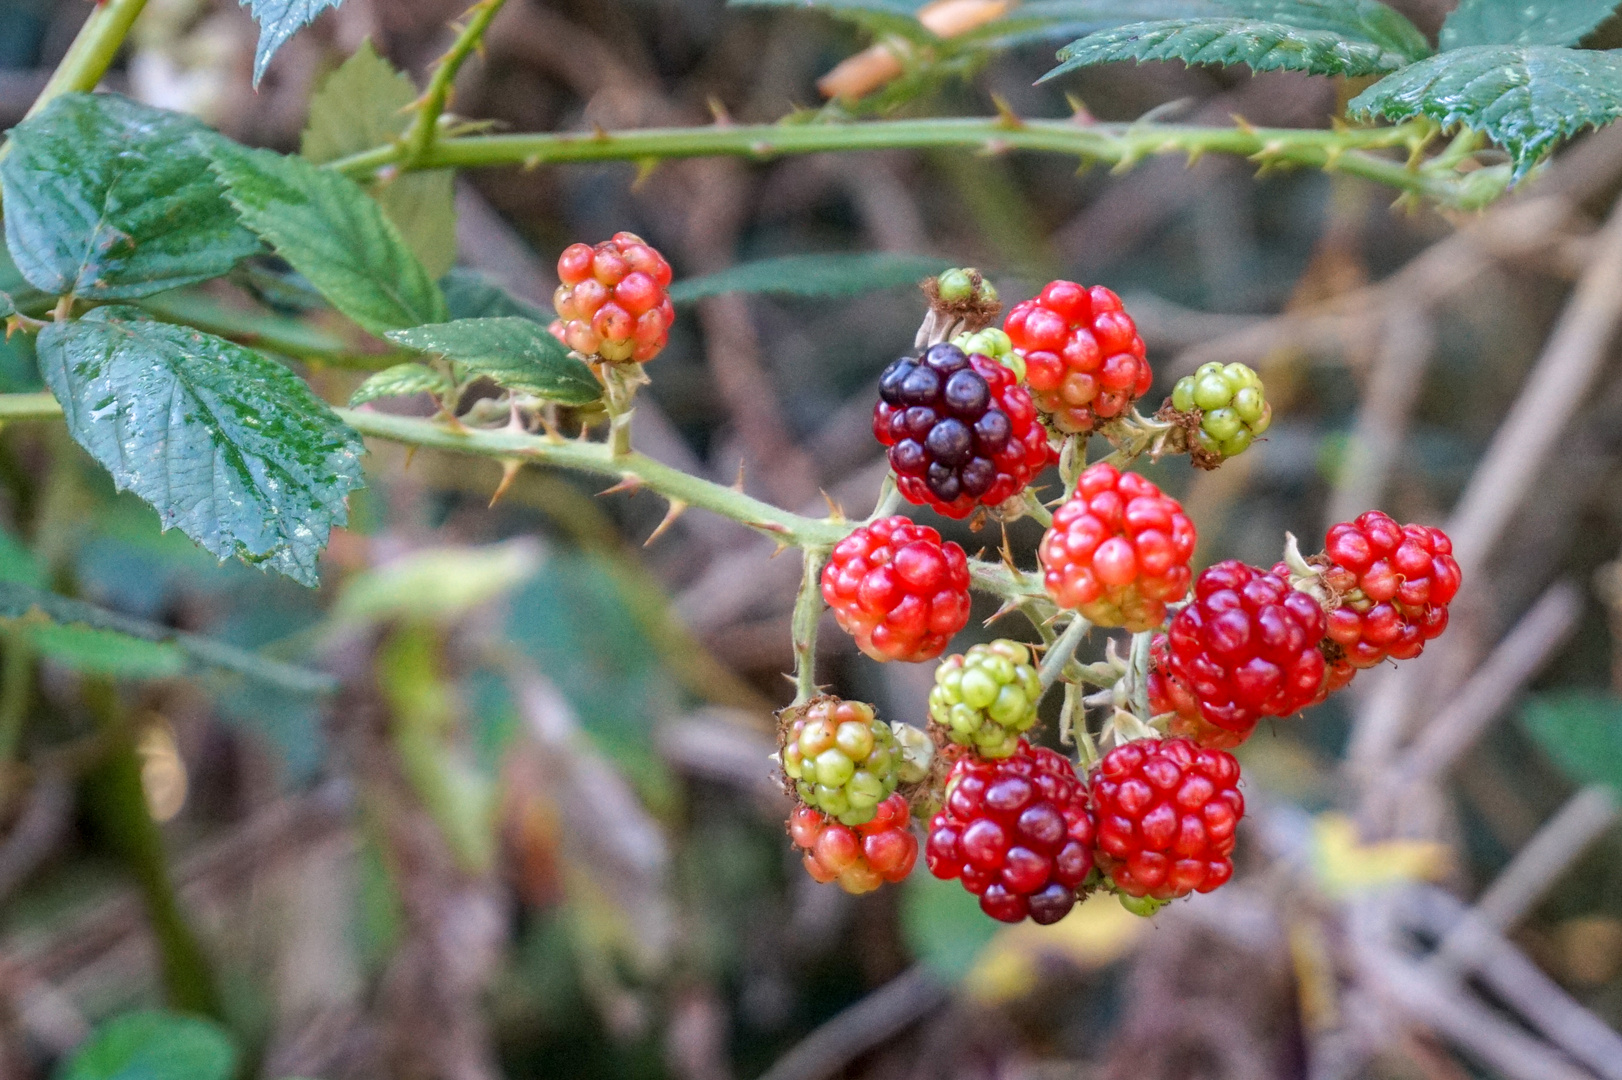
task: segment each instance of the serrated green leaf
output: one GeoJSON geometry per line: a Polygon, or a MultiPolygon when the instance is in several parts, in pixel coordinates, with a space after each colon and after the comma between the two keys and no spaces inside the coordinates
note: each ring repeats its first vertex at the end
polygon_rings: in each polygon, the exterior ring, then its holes
{"type": "Polygon", "coordinates": [[[230,1080],[235,1070],[238,1054],[228,1034],[220,1026],[201,1018],[170,1012],[142,1011],[116,1017],[98,1026],[87,1041],[55,1071],[55,1080],[230,1080]]]}
{"type": "Polygon", "coordinates": [[[1347,112],[1354,117],[1382,116],[1393,122],[1426,115],[1448,128],[1459,124],[1484,133],[1512,156],[1517,181],[1563,139],[1586,128],[1604,126],[1622,116],[1622,53],[1574,50],[1553,46],[1471,46],[1423,60],[1372,85],[1349,103],[1347,112]]]}
{"type": "Polygon", "coordinates": [[[925,4],[914,0],[728,0],[728,6],[787,8],[818,11],[860,25],[876,34],[895,34],[918,42],[931,42],[939,40],[916,19],[916,12],[925,4]]]}
{"type": "Polygon", "coordinates": [[[7,318],[16,313],[16,307],[10,295],[0,291],[0,319],[7,318]]]}
{"type": "Polygon", "coordinates": [[[154,506],[165,529],[175,526],[221,560],[231,555],[276,570],[306,585],[317,584],[317,559],[333,525],[345,523],[345,496],[361,484],[362,440],[286,368],[243,347],[187,328],[153,321],[133,307],[101,307],[78,320],[49,324],[39,335],[37,350],[45,382],[63,405],[69,433],[111,474],[118,489],[129,489],[154,506]]]}
{"type": "Polygon", "coordinates": [[[585,364],[569,355],[569,351],[542,326],[522,317],[465,319],[390,332],[388,339],[418,351],[442,355],[470,372],[488,377],[504,388],[568,404],[586,404],[601,397],[602,387],[585,364]]]}
{"type": "Polygon", "coordinates": [[[450,317],[455,320],[488,317],[518,317],[548,326],[555,316],[512,296],[487,276],[477,271],[457,267],[440,279],[439,284],[445,296],[450,317]]]}
{"type": "Polygon", "coordinates": [[[1223,9],[1205,0],[1031,0],[1017,6],[1001,18],[946,40],[937,49],[941,54],[954,55],[967,50],[999,51],[1037,42],[1077,36],[1110,26],[1156,19],[1222,17],[1223,9]]]}
{"type": "Polygon", "coordinates": [[[1278,22],[1307,29],[1328,31],[1352,39],[1374,43],[1411,60],[1424,58],[1433,52],[1423,33],[1405,16],[1378,0],[1215,0],[1224,8],[1246,18],[1278,22]]]}
{"type": "Polygon", "coordinates": [[[446,319],[444,296],[377,204],[351,180],[301,159],[263,150],[250,150],[222,140],[215,146],[211,161],[243,219],[339,310],[374,335],[446,319]]]}
{"type": "Polygon", "coordinates": [[[1617,0],[1462,0],[1445,20],[1439,35],[1441,48],[1445,51],[1480,45],[1531,45],[1574,46],[1607,19],[1617,6],[1617,0]]]}
{"type": "Polygon", "coordinates": [[[686,303],[726,293],[766,293],[812,297],[832,297],[915,284],[954,265],[948,260],[930,256],[881,253],[796,255],[743,263],[706,276],[678,281],[668,290],[672,303],[686,303]]]}
{"type": "Polygon", "coordinates": [[[241,5],[249,7],[260,28],[260,34],[255,55],[253,83],[256,89],[272,57],[295,32],[310,22],[325,9],[338,7],[343,0],[240,0],[241,5]]]}
{"type": "MultiPolygon", "coordinates": [[[[311,99],[308,122],[301,141],[301,155],[317,165],[391,143],[406,132],[413,119],[410,107],[420,95],[410,78],[379,56],[368,39],[329,77],[311,99]]],[[[450,270],[456,259],[456,218],[452,172],[448,170],[401,172],[388,181],[369,185],[367,191],[378,201],[431,276],[438,277],[450,270]]]]}
{"type": "Polygon", "coordinates": [[[1612,694],[1589,691],[1568,691],[1537,696],[1528,700],[1520,715],[1521,725],[1564,772],[1576,783],[1603,783],[1622,793],[1622,699],[1612,694]]]}
{"type": "Polygon", "coordinates": [[[353,407],[381,398],[428,393],[437,397],[452,390],[451,380],[441,372],[420,363],[404,363],[382,370],[368,377],[352,395],[348,404],[353,407]]]}
{"type": "Polygon", "coordinates": [[[1116,61],[1179,60],[1191,65],[1249,65],[1254,71],[1295,70],[1328,75],[1366,75],[1394,71],[1408,62],[1406,57],[1374,43],[1351,40],[1329,31],[1307,29],[1282,23],[1242,19],[1182,19],[1130,24],[1097,32],[1068,45],[1057,54],[1061,63],[1037,81],[1044,82],[1078,68],[1116,61]]]}
{"type": "Polygon", "coordinates": [[[193,118],[143,105],[116,94],[65,94],[9,133],[10,153],[0,165],[7,243],[17,268],[32,286],[52,296],[74,293],[86,299],[132,299],[226,274],[239,259],[261,250],[257,238],[240,226],[208,164],[207,148],[219,138],[193,118]]]}

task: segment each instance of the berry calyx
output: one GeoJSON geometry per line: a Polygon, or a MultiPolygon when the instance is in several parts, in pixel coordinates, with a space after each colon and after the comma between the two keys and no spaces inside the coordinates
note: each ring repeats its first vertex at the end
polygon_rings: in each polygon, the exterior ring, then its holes
{"type": "Polygon", "coordinates": [[[1039,551],[1047,592],[1060,607],[1074,609],[1096,625],[1108,627],[1123,626],[1135,632],[1159,627],[1166,619],[1166,603],[1184,597],[1192,576],[1188,563],[1196,543],[1195,528],[1176,500],[1162,494],[1156,485],[1142,477],[1101,462],[1087,468],[1078,479],[1075,493],[1053,513],[1053,524],[1044,535],[1039,551]]]}
{"type": "Polygon", "coordinates": [[[1322,608],[1310,595],[1292,588],[1288,577],[1228,559],[1201,572],[1194,585],[1194,599],[1173,618],[1167,632],[1167,674],[1175,680],[1170,691],[1175,697],[1186,689],[1203,721],[1244,739],[1263,716],[1286,717],[1314,702],[1324,682],[1325,664],[1319,645],[1325,636],[1326,622],[1322,608]]]}
{"type": "Polygon", "coordinates": [[[1026,373],[1025,361],[1013,349],[1012,341],[1005,332],[995,327],[987,327],[979,331],[971,333],[962,333],[953,338],[951,343],[969,355],[984,355],[1004,366],[1014,373],[1016,381],[1024,381],[1026,373]]]}
{"type": "Polygon", "coordinates": [[[964,518],[979,505],[996,506],[1020,492],[1049,461],[1047,433],[1039,422],[1029,395],[1009,370],[984,355],[969,355],[953,344],[932,345],[921,358],[904,357],[893,362],[880,377],[880,401],[875,407],[872,424],[875,437],[886,447],[900,493],[914,505],[929,505],[947,517],[964,518]]]}
{"type": "Polygon", "coordinates": [[[1027,917],[1040,924],[1056,923],[1073,908],[1078,891],[1092,869],[1094,832],[1086,788],[1067,759],[1048,749],[1034,748],[1021,739],[1012,755],[995,761],[969,755],[958,759],[948,777],[944,807],[931,821],[925,856],[930,872],[942,879],[960,878],[966,890],[979,897],[982,910],[997,920],[1016,923],[1027,917]]]}
{"type": "Polygon", "coordinates": [[[1026,645],[1005,638],[973,646],[966,653],[949,656],[937,667],[928,700],[930,716],[952,742],[973,748],[981,756],[991,758],[1007,757],[1015,752],[1021,735],[1035,724],[1042,691],[1039,674],[1026,645]]]}
{"type": "Polygon", "coordinates": [[[938,531],[898,515],[856,529],[836,546],[821,576],[821,591],[843,629],[853,637],[864,653],[877,660],[925,661],[940,656],[953,636],[967,624],[970,611],[969,573],[965,551],[955,542],[942,542],[938,531]]]}
{"type": "Polygon", "coordinates": [[[900,754],[888,724],[878,719],[872,705],[825,695],[780,713],[780,762],[801,800],[846,825],[860,825],[872,819],[876,808],[897,786],[900,754]]]}
{"type": "Polygon", "coordinates": [[[553,298],[559,319],[551,325],[551,333],[577,353],[617,363],[628,361],[645,363],[665,348],[675,312],[667,294],[673,273],[666,259],[634,233],[622,232],[594,247],[579,242],[568,247],[559,258],[558,271],[561,283],[553,298]]]}
{"type": "Polygon", "coordinates": [[[1324,554],[1329,564],[1322,572],[1323,582],[1338,601],[1327,616],[1327,637],[1340,648],[1341,658],[1353,669],[1369,668],[1388,658],[1403,660],[1419,656],[1426,642],[1442,634],[1448,624],[1448,606],[1460,587],[1461,571],[1451,552],[1451,541],[1441,529],[1413,524],[1401,526],[1380,511],[1368,511],[1350,523],[1337,524],[1329,530],[1324,554]]]}
{"type": "Polygon", "coordinates": [[[1200,426],[1196,436],[1199,449],[1213,465],[1242,452],[1271,425],[1272,411],[1264,395],[1264,387],[1256,372],[1244,364],[1209,362],[1199,367],[1193,375],[1183,377],[1175,384],[1171,399],[1173,409],[1184,414],[1200,409],[1200,426]]]}
{"type": "Polygon", "coordinates": [[[1086,287],[1063,280],[1048,283],[1039,296],[1014,306],[1003,327],[1026,366],[1025,378],[1037,407],[1051,416],[1056,428],[1067,433],[1090,433],[1100,422],[1122,416],[1136,399],[1149,392],[1153,374],[1146,359],[1144,343],[1116,293],[1102,286],[1086,287]]]}
{"type": "Polygon", "coordinates": [[[1244,800],[1237,787],[1241,775],[1237,761],[1223,750],[1201,748],[1184,738],[1134,740],[1117,747],[1103,757],[1090,776],[1091,802],[1097,826],[1097,857],[1100,868],[1122,894],[1168,900],[1195,892],[1210,892],[1230,879],[1236,827],[1244,812],[1244,800]]]}
{"type": "Polygon", "coordinates": [[[884,883],[895,883],[904,879],[914,867],[920,845],[909,827],[909,809],[905,798],[895,793],[879,804],[870,820],[853,828],[839,823],[809,805],[796,806],[789,819],[789,831],[794,844],[805,852],[802,862],[812,878],[820,883],[837,882],[845,892],[857,895],[872,891],[884,883]]]}

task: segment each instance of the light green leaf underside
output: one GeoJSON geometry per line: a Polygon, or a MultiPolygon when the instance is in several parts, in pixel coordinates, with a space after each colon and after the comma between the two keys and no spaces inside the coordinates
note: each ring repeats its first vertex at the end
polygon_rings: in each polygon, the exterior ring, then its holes
{"type": "Polygon", "coordinates": [[[343,0],[240,0],[241,4],[250,8],[260,27],[260,34],[255,54],[253,84],[257,87],[272,57],[292,35],[326,9],[339,7],[343,0]]]}
{"type": "Polygon", "coordinates": [[[1068,45],[1057,54],[1061,64],[1043,76],[1041,82],[1082,67],[1127,60],[1145,61],[1178,60],[1188,64],[1230,66],[1244,63],[1256,71],[1295,70],[1327,75],[1367,75],[1394,71],[1407,62],[1407,57],[1372,43],[1350,40],[1328,31],[1304,29],[1282,23],[1243,19],[1193,19],[1137,23],[1099,31],[1068,45]]]}
{"type": "MultiPolygon", "coordinates": [[[[412,122],[410,107],[419,96],[411,80],[376,53],[369,39],[325,80],[311,101],[307,126],[302,136],[301,155],[318,165],[390,143],[403,135],[412,122]]],[[[430,275],[437,278],[451,269],[456,260],[456,218],[452,173],[449,169],[401,173],[388,182],[370,184],[366,190],[377,200],[430,275]]]]}
{"type": "Polygon", "coordinates": [[[441,372],[422,364],[406,363],[393,366],[370,375],[351,396],[349,403],[352,408],[381,398],[427,393],[439,396],[453,389],[450,379],[441,372]]]}
{"type": "Polygon", "coordinates": [[[261,249],[257,237],[239,226],[215,176],[208,169],[207,147],[221,140],[193,118],[142,105],[116,94],[72,94],[57,98],[43,112],[9,132],[10,153],[0,165],[7,243],[17,268],[32,286],[51,296],[73,293],[85,299],[130,299],[220,276],[240,259],[261,249]]]}
{"type": "Polygon", "coordinates": [[[70,434],[111,474],[118,489],[129,489],[154,506],[165,529],[175,526],[219,559],[235,556],[314,586],[317,582],[317,559],[333,525],[344,524],[346,494],[362,485],[360,439],[288,369],[245,348],[192,329],[153,321],[132,307],[102,307],[74,322],[50,324],[40,333],[36,347],[42,376],[63,407],[70,434]]]}
{"type": "Polygon", "coordinates": [[[583,362],[573,358],[545,327],[519,316],[460,320],[388,333],[389,339],[418,351],[442,355],[469,372],[487,377],[511,390],[569,404],[584,404],[599,399],[602,387],[583,362]]]}
{"type": "Polygon", "coordinates": [[[1445,51],[1480,45],[1535,45],[1574,46],[1609,17],[1617,5],[1617,0],[1462,0],[1447,17],[1439,34],[1441,48],[1445,51]]]}
{"type": "Polygon", "coordinates": [[[443,295],[376,202],[349,179],[303,160],[264,150],[251,150],[221,141],[213,151],[213,165],[245,223],[267,241],[336,308],[374,335],[446,319],[443,295]]]}
{"type": "Polygon", "coordinates": [[[1588,127],[1604,126],[1622,116],[1622,53],[1574,50],[1555,46],[1471,46],[1423,60],[1374,84],[1349,103],[1347,112],[1354,117],[1382,116],[1393,122],[1426,115],[1448,128],[1460,124],[1484,133],[1511,155],[1517,180],[1561,141],[1588,127]]]}
{"type": "Polygon", "coordinates": [[[87,1041],[56,1071],[56,1080],[230,1080],[236,1066],[237,1052],[226,1031],[209,1021],[176,1013],[148,1011],[122,1014],[98,1026],[87,1041]]]}
{"type": "Polygon", "coordinates": [[[1245,18],[1279,22],[1305,29],[1328,31],[1350,39],[1369,42],[1414,60],[1430,55],[1433,51],[1423,33],[1405,16],[1378,0],[1216,0],[1222,8],[1245,18]]]}
{"type": "Polygon", "coordinates": [[[726,293],[765,293],[811,297],[832,297],[915,284],[952,266],[949,260],[931,256],[879,253],[786,256],[745,263],[702,277],[677,281],[668,292],[673,303],[686,303],[726,293]]]}

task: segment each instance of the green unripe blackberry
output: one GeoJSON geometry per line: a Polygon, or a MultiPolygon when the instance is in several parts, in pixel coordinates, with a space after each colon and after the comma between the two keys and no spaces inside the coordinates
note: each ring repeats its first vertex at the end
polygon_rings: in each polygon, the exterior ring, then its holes
{"type": "Polygon", "coordinates": [[[1172,407],[1180,412],[1201,410],[1201,426],[1196,438],[1202,451],[1217,458],[1229,458],[1243,452],[1255,438],[1267,430],[1271,421],[1271,407],[1265,400],[1263,384],[1255,371],[1243,364],[1209,362],[1178,381],[1172,393],[1172,407]]]}
{"type": "Polygon", "coordinates": [[[987,356],[1013,372],[1019,381],[1024,381],[1026,369],[1024,358],[1015,353],[1012,341],[1006,332],[996,327],[987,327],[976,332],[960,334],[952,340],[953,344],[969,355],[979,354],[987,356]]]}
{"type": "Polygon", "coordinates": [[[998,293],[994,286],[973,268],[948,269],[936,278],[937,293],[941,301],[952,305],[972,300],[978,303],[991,304],[998,302],[998,293]]]}
{"type": "Polygon", "coordinates": [[[780,764],[802,801],[850,827],[871,821],[879,804],[893,792],[897,785],[901,754],[889,725],[877,719],[873,706],[825,695],[781,714],[780,764]]]}
{"type": "Polygon", "coordinates": [[[1039,675],[1027,646],[1004,638],[989,643],[972,646],[967,653],[949,656],[938,666],[929,699],[929,714],[953,742],[973,748],[982,757],[1002,759],[1016,752],[1020,735],[1035,723],[1042,690],[1039,675]]]}

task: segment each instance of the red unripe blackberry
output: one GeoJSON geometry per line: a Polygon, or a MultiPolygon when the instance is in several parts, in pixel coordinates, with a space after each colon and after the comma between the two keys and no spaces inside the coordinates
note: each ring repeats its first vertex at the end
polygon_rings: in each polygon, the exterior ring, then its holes
{"type": "Polygon", "coordinates": [[[942,879],[960,878],[966,890],[979,897],[982,910],[1000,921],[1017,922],[1028,916],[1041,925],[1056,922],[1072,909],[1079,889],[1092,869],[1093,823],[1088,808],[1086,788],[1065,756],[1021,741],[1012,756],[992,761],[971,755],[958,759],[948,776],[944,808],[932,819],[924,856],[931,873],[942,879]]]}
{"type": "Polygon", "coordinates": [[[564,250],[557,265],[561,284],[553,297],[559,320],[551,324],[552,333],[576,352],[615,362],[650,360],[664,348],[675,313],[666,291],[672,280],[671,267],[657,251],[632,233],[622,232],[595,247],[577,243],[564,250]]]}
{"type": "Polygon", "coordinates": [[[853,636],[863,652],[877,660],[925,661],[940,656],[952,637],[967,624],[970,611],[970,577],[964,550],[955,542],[943,542],[937,530],[894,515],[854,531],[835,547],[821,577],[822,593],[842,628],[853,636]]]}
{"type": "Polygon", "coordinates": [[[880,803],[872,819],[856,827],[842,825],[812,807],[800,804],[789,817],[789,832],[794,843],[805,852],[802,862],[810,875],[821,884],[836,881],[844,891],[854,894],[869,892],[886,882],[893,883],[903,880],[914,867],[920,845],[910,829],[910,811],[906,801],[898,792],[880,803]]]}
{"type": "Polygon", "coordinates": [[[1159,627],[1166,619],[1166,603],[1185,596],[1192,576],[1188,564],[1197,541],[1194,527],[1178,503],[1145,478],[1101,462],[1084,470],[1073,496],[1053,513],[1053,526],[1046,531],[1039,550],[1047,592],[1061,608],[1075,609],[1097,626],[1123,626],[1135,632],[1159,627]]]}
{"type": "Polygon", "coordinates": [[[1170,735],[1189,739],[1204,748],[1231,749],[1243,743],[1248,734],[1230,731],[1207,722],[1200,714],[1199,704],[1191,688],[1170,671],[1166,634],[1159,634],[1154,638],[1151,648],[1151,660],[1147,681],[1147,694],[1151,713],[1157,716],[1170,714],[1171,718],[1167,730],[1170,735]]]}
{"type": "Polygon", "coordinates": [[[1315,701],[1324,681],[1325,665],[1319,646],[1325,635],[1325,616],[1316,599],[1291,587],[1288,577],[1228,559],[1203,571],[1194,584],[1194,600],[1175,615],[1168,630],[1167,669],[1192,696],[1205,722],[1244,738],[1263,716],[1289,716],[1315,701]]]}
{"type": "Polygon", "coordinates": [[[1325,555],[1331,565],[1322,573],[1325,584],[1342,599],[1338,607],[1328,613],[1327,635],[1342,651],[1345,661],[1353,668],[1368,668],[1387,658],[1410,659],[1422,653],[1425,642],[1441,634],[1448,623],[1447,606],[1460,588],[1461,570],[1451,554],[1451,541],[1441,529],[1419,525],[1400,526],[1384,513],[1369,511],[1352,522],[1335,525],[1327,534],[1325,555]]]}
{"type": "Polygon", "coordinates": [[[1244,812],[1244,800],[1237,787],[1241,775],[1237,761],[1222,749],[1203,749],[1184,738],[1135,740],[1106,753],[1090,775],[1091,803],[1098,834],[1096,852],[1099,865],[1119,890],[1130,896],[1168,900],[1196,891],[1209,892],[1230,879],[1236,827],[1244,812]]]}
{"type": "Polygon", "coordinates": [[[946,516],[963,519],[978,505],[996,506],[1022,490],[1049,461],[1048,437],[1027,391],[1019,385],[1013,372],[987,356],[966,354],[954,344],[933,345],[921,358],[904,357],[891,363],[880,378],[880,397],[872,418],[875,437],[885,446],[902,495],[914,505],[928,505],[946,516]]]}
{"type": "Polygon", "coordinates": [[[1039,296],[1016,305],[1006,318],[1004,328],[1026,365],[1026,381],[1037,407],[1050,415],[1061,432],[1090,433],[1099,423],[1123,415],[1135,400],[1148,392],[1153,381],[1143,342],[1117,295],[1101,285],[1090,288],[1062,280],[1049,283],[1039,296]]]}

